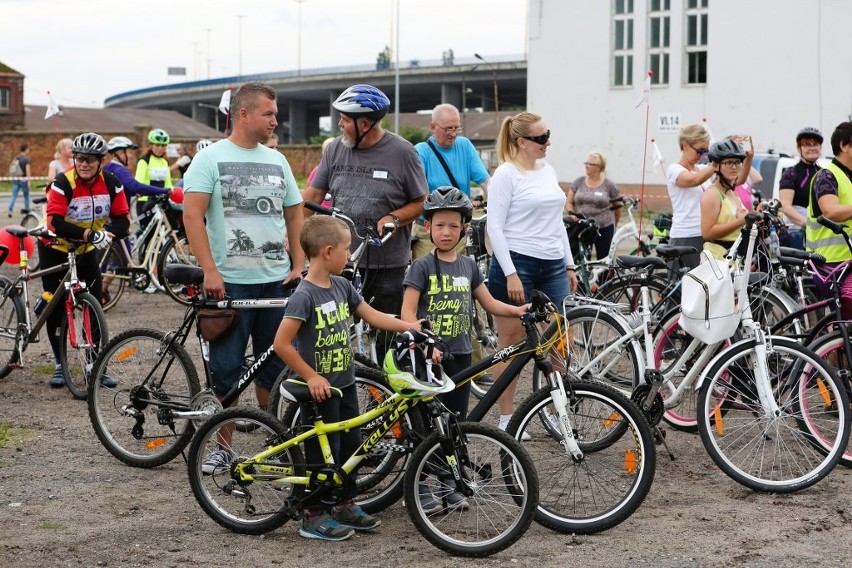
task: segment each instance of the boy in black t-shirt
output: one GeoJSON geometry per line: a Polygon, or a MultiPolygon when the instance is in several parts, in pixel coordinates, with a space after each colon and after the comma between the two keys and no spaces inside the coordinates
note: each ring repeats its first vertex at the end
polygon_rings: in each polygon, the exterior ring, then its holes
{"type": "MultiPolygon", "coordinates": [[[[355,389],[352,353],[350,347],[349,327],[351,314],[356,314],[375,328],[397,332],[409,331],[413,325],[376,310],[366,303],[349,281],[340,276],[349,258],[351,235],[348,226],[337,218],[316,215],[306,220],[300,235],[303,250],[310,261],[308,273],[291,297],[274,342],[275,353],[307,384],[325,422],[337,422],[360,415],[355,389]],[[342,398],[331,398],[331,387],[342,390],[342,398]]],[[[349,539],[355,530],[370,531],[379,526],[380,520],[366,513],[354,503],[354,492],[330,509],[307,509],[299,532],[302,537],[338,541],[349,539]]],[[[360,430],[356,429],[328,435],[336,464],[351,455],[361,443],[360,430]]],[[[307,464],[320,464],[324,461],[316,438],[305,442],[305,456],[307,464]]],[[[308,411],[300,414],[307,420],[308,411]]]]}

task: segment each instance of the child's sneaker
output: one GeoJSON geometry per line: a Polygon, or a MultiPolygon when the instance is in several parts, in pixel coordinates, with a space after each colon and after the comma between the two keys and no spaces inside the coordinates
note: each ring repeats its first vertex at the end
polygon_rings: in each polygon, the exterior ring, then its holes
{"type": "Polygon", "coordinates": [[[202,470],[203,474],[210,475],[219,474],[229,470],[232,461],[234,457],[233,453],[226,449],[220,447],[210,453],[202,466],[202,470]]]}
{"type": "Polygon", "coordinates": [[[418,483],[418,496],[421,508],[423,512],[429,515],[439,512],[443,509],[442,503],[432,494],[430,489],[426,483],[418,483]]]}
{"type": "Polygon", "coordinates": [[[373,530],[381,524],[381,520],[364,512],[359,506],[352,504],[338,509],[336,506],[332,511],[332,518],[343,526],[352,528],[356,530],[367,531],[373,530]]]}
{"type": "Polygon", "coordinates": [[[61,388],[65,386],[65,382],[64,373],[61,368],[56,368],[49,382],[50,388],[61,388]]]}
{"type": "Polygon", "coordinates": [[[356,532],[353,528],[342,525],[335,520],[327,513],[322,513],[310,519],[306,513],[299,531],[300,536],[307,538],[331,541],[342,541],[350,538],[356,532]]]}

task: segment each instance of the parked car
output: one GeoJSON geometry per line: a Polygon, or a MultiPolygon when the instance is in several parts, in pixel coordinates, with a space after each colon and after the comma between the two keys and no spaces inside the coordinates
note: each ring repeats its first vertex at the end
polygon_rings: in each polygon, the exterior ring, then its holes
{"type": "MultiPolygon", "coordinates": [[[[779,154],[770,153],[766,154],[755,154],[752,165],[761,175],[763,179],[760,183],[755,186],[761,193],[763,199],[771,199],[779,197],[779,185],[782,172],[785,168],[795,165],[799,160],[798,156],[790,156],[786,154],[779,154]]],[[[821,167],[825,167],[831,160],[831,158],[822,158],[817,162],[821,167]]]]}

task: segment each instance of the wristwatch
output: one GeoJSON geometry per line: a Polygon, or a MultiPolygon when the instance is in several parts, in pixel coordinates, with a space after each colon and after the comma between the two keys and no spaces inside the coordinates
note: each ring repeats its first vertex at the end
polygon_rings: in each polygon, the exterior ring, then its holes
{"type": "Polygon", "coordinates": [[[401,225],[401,223],[400,218],[393,214],[387,214],[386,216],[390,217],[394,220],[393,221],[397,228],[401,225]]]}

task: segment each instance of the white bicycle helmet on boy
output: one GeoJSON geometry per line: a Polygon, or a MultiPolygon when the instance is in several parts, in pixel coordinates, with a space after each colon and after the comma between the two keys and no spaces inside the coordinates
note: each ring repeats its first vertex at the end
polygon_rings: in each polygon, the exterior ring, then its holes
{"type": "Polygon", "coordinates": [[[444,373],[441,365],[434,363],[426,358],[422,348],[416,344],[411,331],[396,335],[390,349],[386,352],[383,368],[387,376],[388,383],[394,391],[406,398],[420,398],[433,396],[451,391],[455,388],[453,381],[444,373]]]}
{"type": "Polygon", "coordinates": [[[364,136],[386,115],[390,107],[390,100],[382,91],[368,84],[356,84],[346,89],[332,104],[334,109],[356,121],[356,138],[354,148],[357,149],[364,136]],[[357,127],[358,118],[368,118],[372,123],[370,129],[363,134],[359,133],[357,127]]]}

